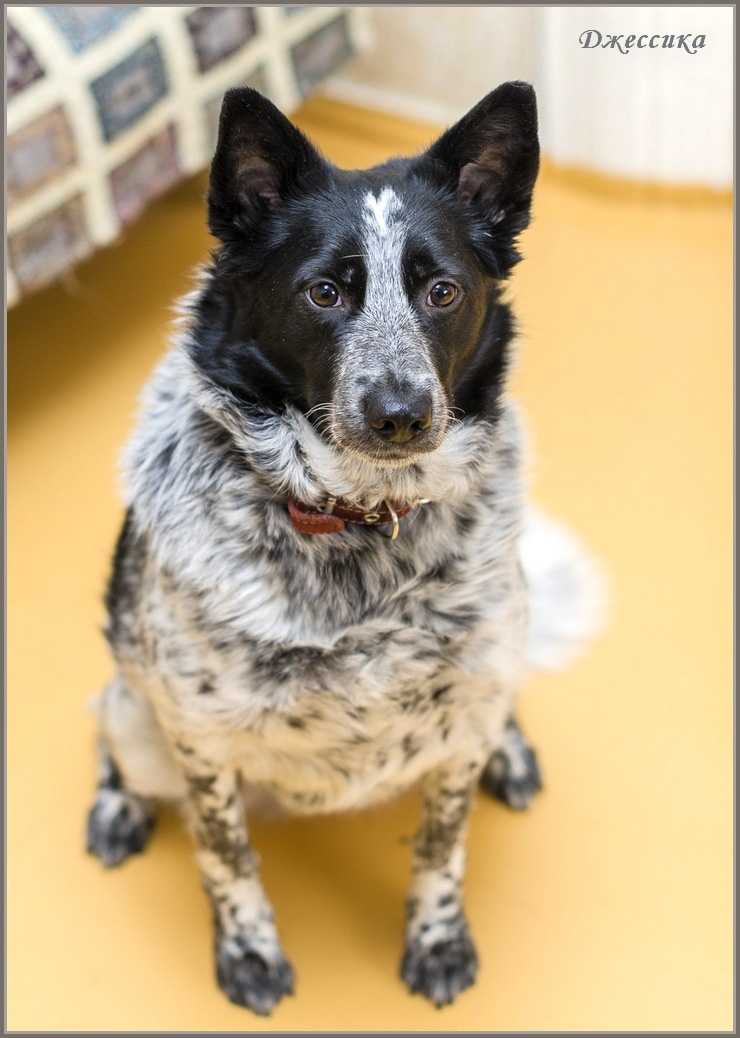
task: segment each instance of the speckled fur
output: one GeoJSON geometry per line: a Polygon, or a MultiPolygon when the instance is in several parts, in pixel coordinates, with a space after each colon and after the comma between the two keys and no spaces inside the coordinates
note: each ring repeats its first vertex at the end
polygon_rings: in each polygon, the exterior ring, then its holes
{"type": "MultiPolygon", "coordinates": [[[[89,829],[89,848],[110,866],[140,848],[148,838],[153,800],[169,797],[182,803],[198,847],[198,865],[214,912],[217,980],[230,999],[265,1014],[293,987],[293,972],[282,950],[244,821],[246,802],[258,796],[294,814],[363,808],[420,783],[424,808],[414,847],[403,976],[412,990],[443,1006],[474,981],[478,962],[462,906],[466,824],[471,801],[482,775],[496,794],[520,808],[539,785],[536,763],[511,717],[523,672],[528,632],[528,597],[519,557],[523,507],[521,430],[515,409],[501,394],[491,407],[451,419],[424,322],[406,297],[400,266],[411,221],[407,191],[373,183],[357,226],[364,226],[370,302],[338,343],[343,352],[329,424],[312,422],[307,407],[246,400],[203,367],[200,334],[209,291],[219,275],[218,264],[203,268],[197,289],[185,301],[177,343],[159,366],[145,392],[141,416],[124,458],[128,514],[117,549],[109,596],[108,638],[118,669],[99,702],[103,771],[89,829]],[[375,457],[354,438],[363,416],[351,400],[366,371],[410,371],[433,387],[435,420],[425,445],[406,459],[375,457]],[[286,505],[290,497],[318,506],[331,493],[374,508],[384,501],[428,500],[403,520],[399,538],[392,542],[373,529],[350,525],[339,535],[307,536],[293,528],[286,505]],[[393,290],[379,305],[383,284],[393,290]]],[[[249,167],[262,185],[264,160],[249,167]]],[[[273,206],[272,186],[261,191],[273,206]]]]}

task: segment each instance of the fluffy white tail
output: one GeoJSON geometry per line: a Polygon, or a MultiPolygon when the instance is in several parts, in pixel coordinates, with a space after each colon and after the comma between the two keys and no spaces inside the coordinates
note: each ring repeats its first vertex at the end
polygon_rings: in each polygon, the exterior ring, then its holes
{"type": "Polygon", "coordinates": [[[534,510],[528,517],[520,544],[520,555],[526,579],[530,589],[530,632],[527,659],[530,666],[536,669],[559,670],[584,651],[589,640],[596,636],[605,624],[608,594],[606,578],[598,563],[590,556],[576,537],[561,525],[534,510]]]}

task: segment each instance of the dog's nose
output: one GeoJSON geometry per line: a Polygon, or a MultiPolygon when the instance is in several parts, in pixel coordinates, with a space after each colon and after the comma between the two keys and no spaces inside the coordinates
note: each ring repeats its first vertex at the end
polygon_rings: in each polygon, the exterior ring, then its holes
{"type": "Polygon", "coordinates": [[[369,395],[364,402],[364,410],[367,422],[377,435],[385,440],[396,443],[408,442],[422,435],[432,422],[432,398],[430,393],[422,389],[394,391],[385,390],[369,395]]]}

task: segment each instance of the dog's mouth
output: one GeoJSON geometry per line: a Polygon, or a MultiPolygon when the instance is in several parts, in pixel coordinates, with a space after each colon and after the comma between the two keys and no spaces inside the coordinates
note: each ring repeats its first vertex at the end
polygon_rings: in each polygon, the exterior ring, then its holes
{"type": "Polygon", "coordinates": [[[337,417],[327,427],[328,437],[336,446],[377,466],[396,467],[410,464],[422,456],[432,453],[441,445],[449,423],[449,416],[443,410],[439,415],[402,435],[395,434],[387,425],[376,429],[365,422],[349,422],[337,417]]]}

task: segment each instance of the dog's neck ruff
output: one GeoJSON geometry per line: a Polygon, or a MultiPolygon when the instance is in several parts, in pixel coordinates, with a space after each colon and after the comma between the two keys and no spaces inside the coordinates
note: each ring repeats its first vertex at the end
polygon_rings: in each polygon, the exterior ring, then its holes
{"type": "Polygon", "coordinates": [[[315,507],[307,505],[294,499],[289,499],[288,508],[293,526],[300,532],[306,534],[319,534],[338,533],[343,531],[347,522],[355,524],[378,527],[383,534],[394,540],[398,534],[400,520],[418,506],[428,503],[428,499],[419,499],[409,504],[397,504],[386,501],[383,502],[384,507],[371,511],[340,498],[329,497],[325,504],[315,507]],[[391,527],[390,532],[384,531],[387,526],[391,527]]]}

